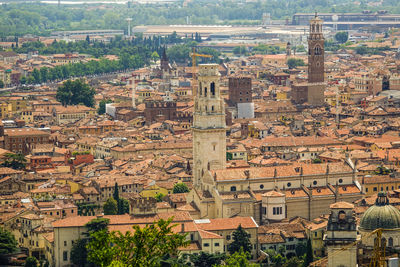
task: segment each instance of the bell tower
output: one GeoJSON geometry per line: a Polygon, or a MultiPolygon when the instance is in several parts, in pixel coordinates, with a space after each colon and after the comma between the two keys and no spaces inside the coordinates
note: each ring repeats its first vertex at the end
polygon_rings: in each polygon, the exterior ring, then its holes
{"type": "Polygon", "coordinates": [[[199,66],[198,83],[198,87],[195,93],[195,100],[193,126],[193,174],[194,186],[204,191],[204,185],[203,176],[205,172],[209,170],[224,169],[226,165],[226,130],[224,102],[220,94],[218,64],[203,64],[199,66]]]}
{"type": "Polygon", "coordinates": [[[323,21],[318,17],[316,13],[314,18],[310,20],[310,31],[308,39],[308,83],[320,83],[324,82],[324,38],[322,29],[323,21]]]}

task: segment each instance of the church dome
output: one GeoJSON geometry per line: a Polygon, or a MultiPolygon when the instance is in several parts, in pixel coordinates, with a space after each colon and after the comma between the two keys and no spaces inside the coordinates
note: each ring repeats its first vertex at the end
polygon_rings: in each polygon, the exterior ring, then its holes
{"type": "Polygon", "coordinates": [[[395,229],[400,228],[400,211],[396,208],[391,205],[389,205],[389,201],[387,197],[386,193],[380,192],[378,196],[374,205],[367,209],[362,218],[360,224],[360,230],[374,230],[379,228],[386,229],[395,229]]]}

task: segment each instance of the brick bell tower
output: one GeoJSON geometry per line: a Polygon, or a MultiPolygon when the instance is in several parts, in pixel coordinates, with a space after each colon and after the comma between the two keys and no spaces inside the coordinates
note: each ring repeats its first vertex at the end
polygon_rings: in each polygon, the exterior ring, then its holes
{"type": "Polygon", "coordinates": [[[309,48],[308,57],[308,83],[324,83],[324,38],[322,30],[323,21],[317,16],[317,13],[315,13],[315,17],[310,20],[310,31],[308,39],[308,50],[309,48]]]}

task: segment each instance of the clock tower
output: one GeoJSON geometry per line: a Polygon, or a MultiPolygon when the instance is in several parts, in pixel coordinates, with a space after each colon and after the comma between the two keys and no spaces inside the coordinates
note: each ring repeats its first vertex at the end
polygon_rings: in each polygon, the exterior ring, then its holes
{"type": "Polygon", "coordinates": [[[324,83],[324,38],[322,30],[323,21],[315,14],[314,18],[310,20],[310,31],[308,39],[308,83],[324,83]]]}

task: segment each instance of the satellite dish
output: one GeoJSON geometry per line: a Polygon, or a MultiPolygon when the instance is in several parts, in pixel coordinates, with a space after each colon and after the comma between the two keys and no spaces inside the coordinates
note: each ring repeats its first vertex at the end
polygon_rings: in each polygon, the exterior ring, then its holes
{"type": "Polygon", "coordinates": [[[338,15],[334,14],[333,16],[332,14],[332,21],[337,22],[338,20],[338,15]]]}

